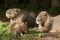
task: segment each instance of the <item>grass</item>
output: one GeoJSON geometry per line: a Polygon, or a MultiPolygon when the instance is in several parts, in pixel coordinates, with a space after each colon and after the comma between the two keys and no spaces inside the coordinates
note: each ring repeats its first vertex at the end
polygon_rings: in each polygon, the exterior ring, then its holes
{"type": "MultiPolygon", "coordinates": [[[[0,22],[0,40],[11,40],[11,34],[9,30],[10,28],[10,24],[8,23],[0,22]]],[[[31,33],[31,32],[28,34],[24,34],[22,37],[19,35],[16,36],[17,39],[26,40],[32,40],[36,37],[40,37],[39,38],[45,34],[43,33],[31,33]]]]}
{"type": "Polygon", "coordinates": [[[9,30],[10,26],[9,23],[6,23],[0,22],[0,40],[9,40],[10,34],[9,30]]]}

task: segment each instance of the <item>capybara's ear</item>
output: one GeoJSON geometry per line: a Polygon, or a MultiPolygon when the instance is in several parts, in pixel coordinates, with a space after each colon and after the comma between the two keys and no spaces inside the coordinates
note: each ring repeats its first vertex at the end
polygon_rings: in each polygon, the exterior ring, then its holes
{"type": "Polygon", "coordinates": [[[15,9],[17,10],[15,11],[20,13],[21,9],[15,9]]]}

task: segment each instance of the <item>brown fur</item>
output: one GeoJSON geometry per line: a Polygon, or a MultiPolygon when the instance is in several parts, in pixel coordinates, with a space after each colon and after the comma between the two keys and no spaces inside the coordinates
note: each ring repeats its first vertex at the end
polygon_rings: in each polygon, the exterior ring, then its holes
{"type": "Polygon", "coordinates": [[[6,12],[6,17],[10,19],[11,18],[13,18],[20,13],[21,9],[15,8],[11,8],[13,9],[8,9],[6,12]]]}
{"type": "Polygon", "coordinates": [[[35,20],[36,16],[35,13],[24,9],[22,10],[23,9],[13,8],[12,9],[8,9],[6,12],[6,17],[10,19],[10,23],[13,24],[13,21],[17,21],[22,22],[20,21],[24,22],[27,22],[27,25],[30,26],[35,26],[36,25],[35,20]]]}
{"type": "Polygon", "coordinates": [[[52,17],[53,19],[52,30],[51,28],[50,32],[54,32],[59,34],[60,32],[60,15],[56,15],[58,16],[52,17]]]}
{"type": "MultiPolygon", "coordinates": [[[[28,25],[24,24],[24,22],[15,22],[11,25],[10,32],[11,30],[11,34],[12,32],[14,36],[15,35],[19,33],[21,34],[23,31],[24,33],[28,33],[28,31],[29,31],[27,26],[28,25]]],[[[23,35],[21,35],[21,36],[22,36],[23,35]]]]}
{"type": "Polygon", "coordinates": [[[36,23],[39,25],[38,30],[41,32],[48,32],[46,31],[50,30],[52,23],[53,22],[50,15],[45,11],[41,11],[36,18],[36,23]]]}

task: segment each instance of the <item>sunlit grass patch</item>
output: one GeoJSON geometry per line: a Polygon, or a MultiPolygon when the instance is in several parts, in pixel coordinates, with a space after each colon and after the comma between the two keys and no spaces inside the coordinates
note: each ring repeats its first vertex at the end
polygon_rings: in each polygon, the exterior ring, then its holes
{"type": "Polygon", "coordinates": [[[8,23],[0,22],[0,40],[9,40],[10,38],[10,34],[9,30],[10,28],[10,24],[8,23]]]}

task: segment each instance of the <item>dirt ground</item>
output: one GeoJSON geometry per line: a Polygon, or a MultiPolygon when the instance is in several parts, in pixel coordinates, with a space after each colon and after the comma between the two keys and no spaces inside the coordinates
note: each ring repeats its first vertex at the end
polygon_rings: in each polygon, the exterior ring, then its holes
{"type": "Polygon", "coordinates": [[[7,17],[0,15],[0,21],[4,22],[8,22],[9,20],[7,17]]]}
{"type": "Polygon", "coordinates": [[[60,34],[56,34],[52,33],[54,34],[48,33],[44,33],[46,34],[42,37],[38,37],[36,36],[31,39],[29,39],[28,35],[26,35],[22,38],[16,39],[17,40],[60,40],[60,34]],[[27,39],[22,39],[25,38],[27,39]]]}
{"type": "Polygon", "coordinates": [[[53,33],[44,33],[45,35],[41,37],[36,37],[38,36],[33,37],[33,39],[31,40],[60,40],[60,33],[57,34],[53,33]]]}

